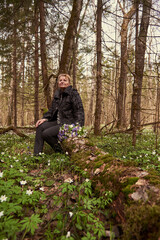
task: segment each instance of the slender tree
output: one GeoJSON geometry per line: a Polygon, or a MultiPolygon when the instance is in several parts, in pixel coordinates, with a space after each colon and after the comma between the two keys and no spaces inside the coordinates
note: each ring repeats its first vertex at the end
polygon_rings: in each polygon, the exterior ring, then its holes
{"type": "Polygon", "coordinates": [[[39,1],[40,20],[40,38],[41,54],[41,58],[42,72],[43,84],[44,92],[47,102],[47,107],[50,107],[52,100],[51,94],[50,91],[49,80],[47,66],[47,59],[46,46],[46,42],[45,25],[45,10],[44,1],[42,0],[39,1]]]}
{"type": "Polygon", "coordinates": [[[102,15],[103,9],[102,0],[97,0],[97,34],[96,38],[97,38],[96,42],[97,50],[97,70],[96,77],[97,75],[96,90],[97,88],[96,97],[96,101],[95,116],[94,129],[94,133],[95,135],[99,135],[100,133],[101,113],[102,103],[102,62],[101,64],[102,58],[102,52],[101,47],[102,49],[101,42],[102,22],[102,15]]]}
{"type": "Polygon", "coordinates": [[[71,16],[69,20],[68,27],[66,31],[61,57],[59,69],[59,73],[69,73],[70,75],[71,63],[73,55],[73,51],[75,39],[77,33],[77,29],[80,17],[81,10],[82,8],[83,0],[78,0],[80,1],[74,0],[73,0],[73,4],[71,14],[71,16]]]}
{"type": "Polygon", "coordinates": [[[36,3],[36,0],[34,4],[35,12],[34,19],[36,20],[34,21],[35,27],[35,63],[34,80],[34,86],[35,90],[34,95],[34,120],[36,123],[39,118],[39,53],[38,49],[39,51],[38,43],[39,41],[38,36],[39,20],[38,22],[39,17],[38,12],[38,7],[36,3]]]}
{"type": "Polygon", "coordinates": [[[118,128],[123,127],[126,125],[125,109],[126,95],[126,90],[127,74],[128,70],[127,66],[128,56],[127,37],[128,31],[128,25],[130,21],[136,10],[136,7],[134,2],[133,4],[129,11],[126,13],[119,0],[118,1],[120,6],[123,13],[123,22],[121,28],[121,68],[119,80],[118,97],[118,105],[117,111],[118,109],[118,115],[117,126],[118,128]]]}
{"type": "Polygon", "coordinates": [[[17,124],[17,29],[16,31],[17,26],[16,15],[14,19],[13,32],[13,103],[14,115],[14,119],[13,123],[16,128],[17,124]]]}
{"type": "Polygon", "coordinates": [[[135,75],[133,89],[132,99],[131,116],[131,127],[133,127],[133,145],[137,144],[136,143],[136,130],[137,128],[140,124],[140,118],[141,102],[142,82],[143,80],[144,62],[146,47],[147,33],[149,24],[151,5],[152,7],[152,0],[143,0],[143,9],[139,34],[138,31],[138,8],[139,2],[137,2],[137,12],[136,35],[136,42],[135,61],[135,75]]]}

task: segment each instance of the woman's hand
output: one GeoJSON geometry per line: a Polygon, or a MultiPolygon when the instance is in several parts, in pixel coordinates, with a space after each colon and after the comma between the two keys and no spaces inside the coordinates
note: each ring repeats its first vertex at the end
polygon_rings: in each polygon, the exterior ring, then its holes
{"type": "Polygon", "coordinates": [[[46,119],[39,119],[36,123],[36,127],[37,127],[43,123],[44,122],[48,120],[46,119]]]}

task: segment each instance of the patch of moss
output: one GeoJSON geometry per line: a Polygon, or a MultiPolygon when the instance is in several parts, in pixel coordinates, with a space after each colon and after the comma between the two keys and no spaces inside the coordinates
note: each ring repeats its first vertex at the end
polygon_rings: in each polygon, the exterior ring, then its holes
{"type": "Polygon", "coordinates": [[[129,177],[131,178],[127,178],[125,181],[125,182],[122,183],[122,187],[126,187],[130,185],[130,186],[134,184],[138,181],[139,178],[137,177],[129,177]]]}
{"type": "Polygon", "coordinates": [[[95,169],[100,167],[105,163],[103,161],[99,161],[95,163],[94,168],[95,169]]]}
{"type": "Polygon", "coordinates": [[[97,156],[101,154],[101,152],[100,151],[96,151],[95,154],[95,156],[97,156]]]}
{"type": "Polygon", "coordinates": [[[93,147],[95,146],[95,144],[91,142],[86,142],[86,146],[93,147]]]}
{"type": "Polygon", "coordinates": [[[98,156],[96,160],[94,161],[99,161],[99,160],[103,161],[103,163],[113,162],[115,159],[112,155],[108,154],[104,154],[106,155],[102,155],[98,156]]]}
{"type": "Polygon", "coordinates": [[[144,239],[151,240],[158,239],[160,235],[160,206],[155,205],[153,206],[148,205],[147,203],[143,205],[140,203],[136,203],[128,208],[125,212],[126,214],[126,220],[125,225],[124,223],[122,227],[123,229],[123,240],[135,240],[133,239],[146,240],[144,239]]]}
{"type": "Polygon", "coordinates": [[[127,195],[134,192],[133,188],[132,190],[131,187],[133,185],[127,185],[126,187],[122,189],[122,191],[127,198],[129,196],[127,195]]]}
{"type": "Polygon", "coordinates": [[[124,194],[127,199],[129,194],[134,192],[134,189],[131,188],[138,180],[140,178],[136,177],[129,177],[131,178],[127,178],[125,182],[122,183],[122,191],[124,194]]]}
{"type": "Polygon", "coordinates": [[[82,170],[86,168],[87,168],[88,164],[85,162],[87,161],[89,156],[90,156],[91,152],[89,151],[80,151],[82,152],[78,152],[73,154],[72,155],[70,159],[74,164],[77,163],[75,164],[82,168],[82,170]]]}
{"type": "MultiPolygon", "coordinates": [[[[114,172],[111,172],[103,175],[102,174],[98,176],[97,175],[97,180],[99,180],[103,185],[106,190],[110,190],[111,191],[115,194],[117,195],[121,190],[121,185],[119,181],[119,176],[118,174],[114,172]]],[[[94,180],[96,177],[95,175],[94,180]]]]}
{"type": "Polygon", "coordinates": [[[106,164],[104,170],[105,173],[111,165],[112,164],[106,164]]]}
{"type": "Polygon", "coordinates": [[[157,173],[153,171],[151,172],[146,176],[144,177],[147,181],[148,179],[150,183],[157,186],[160,186],[160,176],[157,176],[157,173]]]}

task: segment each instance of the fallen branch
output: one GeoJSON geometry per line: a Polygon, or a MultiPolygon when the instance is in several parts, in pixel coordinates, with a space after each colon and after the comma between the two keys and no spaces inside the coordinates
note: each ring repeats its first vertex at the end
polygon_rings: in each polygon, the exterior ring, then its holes
{"type": "Polygon", "coordinates": [[[21,137],[28,138],[28,136],[24,134],[15,127],[13,126],[9,126],[9,127],[1,129],[0,130],[0,134],[3,134],[8,132],[12,130],[14,132],[19,136],[21,137]]]}
{"type": "MultiPolygon", "coordinates": [[[[105,133],[105,135],[109,134],[124,133],[132,133],[133,129],[133,126],[132,128],[124,129],[111,132],[110,132],[105,133]]],[[[137,126],[138,133],[139,132],[143,130],[141,128],[145,126],[153,125],[160,124],[160,121],[156,122],[153,122],[141,124],[137,126]]]]}

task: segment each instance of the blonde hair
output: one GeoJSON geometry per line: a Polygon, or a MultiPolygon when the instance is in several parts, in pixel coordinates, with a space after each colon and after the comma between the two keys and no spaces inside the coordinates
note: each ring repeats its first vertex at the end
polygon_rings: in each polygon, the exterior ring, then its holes
{"type": "Polygon", "coordinates": [[[70,84],[71,82],[71,77],[67,74],[59,74],[58,79],[59,82],[60,77],[65,76],[63,77],[68,78],[70,84]]]}

